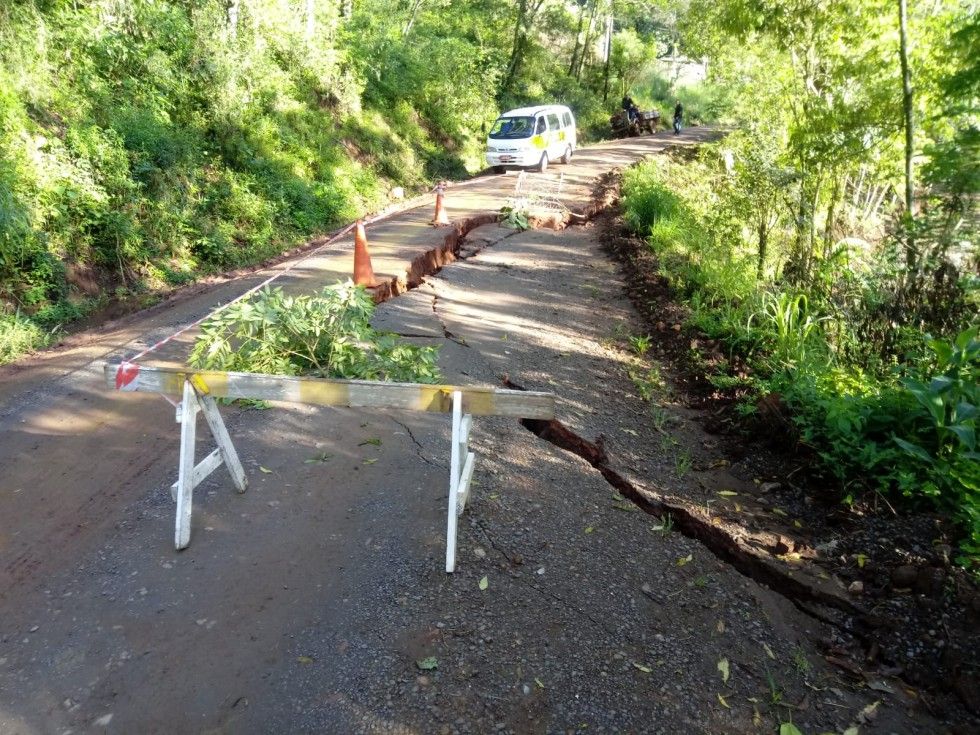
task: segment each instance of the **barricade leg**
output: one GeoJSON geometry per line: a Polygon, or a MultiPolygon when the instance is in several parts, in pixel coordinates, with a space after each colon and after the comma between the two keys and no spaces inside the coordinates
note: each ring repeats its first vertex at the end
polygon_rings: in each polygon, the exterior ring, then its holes
{"type": "Polygon", "coordinates": [[[177,481],[171,487],[171,494],[177,504],[175,538],[175,547],[179,550],[186,548],[190,541],[193,495],[194,489],[216,469],[223,464],[227,467],[237,490],[240,494],[247,489],[247,481],[244,470],[213,397],[209,395],[207,387],[203,382],[192,377],[190,381],[185,381],[179,416],[181,427],[180,461],[177,481]],[[202,411],[218,447],[198,464],[194,465],[197,413],[202,411]]]}
{"type": "Polygon", "coordinates": [[[189,545],[191,532],[192,498],[194,485],[196,426],[197,413],[200,409],[195,392],[189,381],[184,382],[183,397],[180,409],[181,437],[176,499],[177,503],[176,513],[175,548],[180,551],[189,545]]]}
{"type": "Polygon", "coordinates": [[[458,527],[458,520],[465,508],[469,493],[474,466],[475,456],[468,448],[469,437],[472,424],[472,415],[462,415],[462,393],[456,390],[453,395],[453,414],[447,530],[447,548],[446,571],[452,573],[455,568],[456,547],[458,527]]]}
{"type": "Polygon", "coordinates": [[[244,470],[213,397],[207,394],[206,386],[202,385],[203,390],[197,390],[197,397],[205,418],[218,446],[221,458],[228,469],[238,493],[244,493],[247,488],[247,481],[244,470]]]}
{"type": "Polygon", "coordinates": [[[462,420],[462,393],[456,390],[453,394],[452,426],[449,491],[448,495],[446,569],[447,573],[452,573],[455,568],[456,546],[458,522],[457,504],[458,498],[458,487],[460,476],[460,447],[458,439],[460,432],[462,420]]]}

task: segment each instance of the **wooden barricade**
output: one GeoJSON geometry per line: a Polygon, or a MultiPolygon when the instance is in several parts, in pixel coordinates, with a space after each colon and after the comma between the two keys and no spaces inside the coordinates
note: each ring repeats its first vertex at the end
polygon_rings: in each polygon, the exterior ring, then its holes
{"type": "Polygon", "coordinates": [[[457,524],[467,502],[476,456],[468,449],[473,416],[499,416],[548,420],[554,417],[555,397],[549,393],[470,386],[453,386],[297,377],[142,366],[125,363],[105,365],[105,376],[109,389],[158,393],[182,397],[176,412],[181,431],[178,477],[171,489],[176,505],[175,549],[187,548],[190,542],[193,489],[222,464],[227,467],[238,492],[246,492],[247,478],[217,406],[217,398],[266,400],[345,407],[364,407],[452,413],[452,435],[448,502],[446,572],[455,570],[457,524]],[[194,463],[197,414],[202,412],[218,447],[198,463],[194,463]]]}

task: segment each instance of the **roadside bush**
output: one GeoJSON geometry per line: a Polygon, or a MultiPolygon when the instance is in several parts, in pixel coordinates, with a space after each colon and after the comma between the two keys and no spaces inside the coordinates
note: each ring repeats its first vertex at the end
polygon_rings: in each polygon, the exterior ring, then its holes
{"type": "Polygon", "coordinates": [[[440,378],[436,362],[438,348],[413,346],[393,335],[377,332],[369,324],[375,306],[367,291],[348,282],[325,288],[316,295],[288,296],[279,289],[264,289],[251,298],[235,304],[205,322],[190,356],[190,364],[198,368],[286,375],[310,375],[324,377],[434,383],[440,378]]]}
{"type": "MultiPolygon", "coordinates": [[[[976,325],[950,340],[914,338],[915,329],[889,339],[902,349],[885,358],[861,345],[857,330],[867,321],[867,306],[882,289],[882,277],[873,265],[863,265],[860,276],[828,258],[814,271],[820,276],[809,291],[766,277],[744,234],[752,229],[738,226],[739,213],[748,218],[754,214],[731,203],[729,181],[709,165],[710,150],[683,169],[669,162],[645,163],[625,173],[622,192],[625,218],[632,230],[645,236],[662,272],[690,308],[689,322],[748,363],[752,376],[738,384],[752,388],[744,409],[751,412],[756,394],[777,394],[789,410],[801,443],[815,451],[825,472],[837,480],[847,501],[866,490],[900,496],[912,504],[928,504],[949,512],[964,528],[960,564],[980,565],[980,461],[976,433],[980,404],[980,349],[976,325]]],[[[730,376],[716,376],[716,384],[731,384],[730,376]]],[[[877,267],[891,268],[887,259],[877,267]]]]}
{"type": "Polygon", "coordinates": [[[34,323],[18,313],[7,313],[0,311],[0,365],[10,362],[22,354],[43,348],[49,341],[49,335],[34,323]]]}

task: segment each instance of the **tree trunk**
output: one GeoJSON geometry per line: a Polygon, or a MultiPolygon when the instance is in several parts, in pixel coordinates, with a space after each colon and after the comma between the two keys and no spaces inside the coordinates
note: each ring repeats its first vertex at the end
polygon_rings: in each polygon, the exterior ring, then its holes
{"type": "Polygon", "coordinates": [[[905,133],[905,215],[908,228],[906,244],[906,256],[907,266],[911,271],[915,266],[916,256],[914,238],[914,202],[913,169],[914,136],[913,125],[913,95],[908,54],[907,11],[907,0],[898,0],[900,33],[900,55],[903,83],[903,106],[905,133]]]}
{"type": "Polygon", "coordinates": [[[759,217],[758,228],[758,253],[757,276],[760,281],[764,273],[764,266],[767,253],[768,243],[768,214],[759,217]]]}
{"type": "Polygon", "coordinates": [[[237,33],[240,13],[241,0],[230,0],[228,4],[227,14],[228,20],[228,30],[230,39],[234,41],[237,37],[237,33]]]}
{"type": "Polygon", "coordinates": [[[419,11],[424,1],[425,0],[413,0],[409,16],[402,33],[403,38],[408,36],[413,26],[419,11]]]}
{"type": "Polygon", "coordinates": [[[834,242],[834,233],[836,222],[836,209],[841,197],[841,181],[839,177],[835,177],[833,187],[827,209],[824,230],[824,257],[827,258],[831,255],[834,242]]]}
{"type": "Polygon", "coordinates": [[[577,70],[575,75],[576,80],[580,80],[585,61],[593,38],[593,30],[597,13],[598,12],[599,0],[593,0],[592,7],[592,11],[590,15],[582,50],[579,57],[577,70]]]}
{"type": "Polygon", "coordinates": [[[570,76],[574,76],[576,68],[577,57],[582,44],[582,32],[584,24],[585,14],[588,2],[583,2],[580,8],[578,24],[576,34],[575,44],[571,58],[568,74],[570,76]]]}
{"type": "Polygon", "coordinates": [[[313,41],[315,34],[315,0],[306,0],[305,5],[305,38],[308,43],[313,41]]]}
{"type": "Polygon", "coordinates": [[[613,23],[614,22],[611,4],[610,5],[610,13],[607,18],[606,28],[605,53],[604,85],[603,92],[603,101],[608,102],[609,83],[611,60],[611,51],[613,23]]]}
{"type": "Polygon", "coordinates": [[[503,82],[501,85],[499,96],[504,97],[509,90],[517,71],[520,61],[520,56],[522,52],[523,40],[523,27],[526,14],[528,0],[520,0],[518,4],[518,10],[514,28],[514,32],[512,42],[512,50],[503,82]]]}

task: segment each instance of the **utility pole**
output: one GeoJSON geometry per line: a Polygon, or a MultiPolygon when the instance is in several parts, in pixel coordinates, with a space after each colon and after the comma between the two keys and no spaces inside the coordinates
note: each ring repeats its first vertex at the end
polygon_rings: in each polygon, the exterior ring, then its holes
{"type": "Polygon", "coordinates": [[[906,251],[906,259],[909,270],[914,267],[916,259],[914,236],[914,198],[913,175],[914,136],[913,123],[913,93],[911,79],[911,73],[908,56],[907,7],[907,0],[898,0],[900,32],[900,55],[903,85],[903,103],[905,134],[905,213],[908,229],[906,251]]]}

